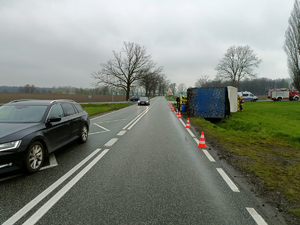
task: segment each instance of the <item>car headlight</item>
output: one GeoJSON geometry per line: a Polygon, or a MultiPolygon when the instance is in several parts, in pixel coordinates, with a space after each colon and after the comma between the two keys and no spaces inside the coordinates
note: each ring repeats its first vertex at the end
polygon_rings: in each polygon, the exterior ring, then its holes
{"type": "Polygon", "coordinates": [[[21,142],[21,140],[16,141],[10,142],[9,142],[1,144],[0,145],[0,151],[5,151],[18,148],[20,146],[21,142]]]}
{"type": "Polygon", "coordinates": [[[138,100],[138,103],[140,103],[140,100],[138,100]]]}

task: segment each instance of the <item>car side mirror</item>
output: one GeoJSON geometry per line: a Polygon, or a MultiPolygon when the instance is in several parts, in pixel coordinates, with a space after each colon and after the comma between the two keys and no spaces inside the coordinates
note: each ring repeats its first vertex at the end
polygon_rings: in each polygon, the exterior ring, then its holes
{"type": "Polygon", "coordinates": [[[57,122],[61,121],[61,118],[59,117],[52,117],[48,119],[47,122],[51,122],[49,123],[53,122],[57,122]]]}

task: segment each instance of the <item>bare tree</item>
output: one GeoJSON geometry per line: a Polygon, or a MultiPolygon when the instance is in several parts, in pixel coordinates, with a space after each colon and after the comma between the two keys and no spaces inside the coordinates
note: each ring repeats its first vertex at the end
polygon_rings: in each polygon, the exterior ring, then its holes
{"type": "Polygon", "coordinates": [[[250,77],[256,77],[256,74],[254,72],[254,67],[258,67],[262,60],[257,58],[257,57],[253,50],[252,51],[248,45],[246,46],[231,46],[227,51],[224,56],[219,62],[216,68],[218,72],[216,77],[220,79],[231,80],[233,87],[238,87],[239,83],[243,78],[250,77]]]}
{"type": "Polygon", "coordinates": [[[102,70],[98,72],[94,72],[90,75],[96,80],[96,84],[107,84],[105,85],[121,88],[126,92],[126,99],[129,99],[131,85],[135,82],[143,78],[149,71],[155,67],[155,63],[151,60],[151,55],[148,54],[145,47],[143,47],[135,43],[130,43],[124,42],[124,46],[120,53],[113,52],[114,59],[110,59],[106,64],[101,63],[102,70]]]}
{"type": "Polygon", "coordinates": [[[289,19],[289,26],[285,34],[285,41],[284,46],[283,48],[287,55],[287,62],[290,76],[292,80],[294,86],[299,90],[300,90],[300,3],[296,0],[295,1],[293,10],[289,19]]]}
{"type": "Polygon", "coordinates": [[[173,95],[175,95],[176,89],[176,83],[171,83],[169,86],[169,88],[172,92],[173,95]]]}
{"type": "Polygon", "coordinates": [[[205,84],[206,83],[209,81],[209,76],[207,75],[201,75],[199,79],[195,82],[195,87],[203,87],[205,84]]]}
{"type": "MultiPolygon", "coordinates": [[[[147,71],[143,77],[140,80],[139,84],[145,89],[146,95],[147,96],[149,96],[152,91],[153,96],[154,94],[155,96],[155,92],[157,89],[159,82],[160,75],[163,69],[162,67],[158,67],[158,68],[151,70],[151,69],[147,71]]],[[[151,67],[154,68],[154,66],[151,67]]]]}
{"type": "Polygon", "coordinates": [[[181,83],[178,85],[178,92],[181,93],[186,92],[187,89],[185,84],[181,83]]]}

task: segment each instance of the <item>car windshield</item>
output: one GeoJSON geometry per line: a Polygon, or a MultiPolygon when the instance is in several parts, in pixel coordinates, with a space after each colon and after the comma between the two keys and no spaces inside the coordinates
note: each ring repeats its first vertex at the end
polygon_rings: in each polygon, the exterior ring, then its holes
{"type": "Polygon", "coordinates": [[[47,106],[27,106],[29,105],[24,106],[20,105],[21,106],[1,106],[0,109],[0,122],[40,122],[43,117],[47,108],[47,106]]]}
{"type": "Polygon", "coordinates": [[[140,100],[143,101],[147,101],[149,99],[146,97],[140,97],[140,100]]]}

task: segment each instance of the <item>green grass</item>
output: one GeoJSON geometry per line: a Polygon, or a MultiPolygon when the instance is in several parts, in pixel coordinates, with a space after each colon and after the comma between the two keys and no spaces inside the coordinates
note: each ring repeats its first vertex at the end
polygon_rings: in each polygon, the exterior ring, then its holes
{"type": "MultiPolygon", "coordinates": [[[[246,102],[244,105],[244,112],[233,113],[230,117],[214,123],[207,121],[202,118],[190,118],[191,123],[203,130],[206,136],[214,139],[227,151],[231,153],[247,159],[236,162],[238,166],[254,174],[264,180],[269,190],[276,190],[282,193],[292,202],[296,202],[300,204],[300,102],[293,102],[285,101],[283,102],[246,102]]],[[[299,209],[290,210],[296,215],[300,216],[299,209]]]]}
{"type": "Polygon", "coordinates": [[[165,97],[167,101],[175,101],[176,99],[176,97],[172,96],[167,97],[169,96],[167,96],[165,97]]]}
{"type": "Polygon", "coordinates": [[[96,115],[100,113],[111,111],[123,108],[128,106],[132,104],[128,103],[116,103],[112,104],[110,103],[106,103],[104,104],[81,104],[81,105],[87,112],[90,116],[96,115]]]}

